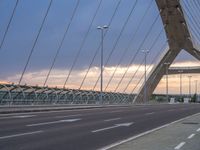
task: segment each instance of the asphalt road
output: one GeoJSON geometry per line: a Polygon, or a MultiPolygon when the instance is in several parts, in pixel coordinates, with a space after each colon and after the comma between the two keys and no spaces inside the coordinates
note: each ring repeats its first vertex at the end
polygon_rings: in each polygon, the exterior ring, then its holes
{"type": "Polygon", "coordinates": [[[69,110],[54,112],[44,112],[32,113],[18,114],[0,115],[0,150],[90,150],[99,149],[121,140],[122,140],[152,129],[174,121],[193,114],[200,112],[200,104],[192,104],[184,105],[178,104],[180,105],[157,105],[139,106],[121,107],[99,108],[87,110],[69,110]]]}

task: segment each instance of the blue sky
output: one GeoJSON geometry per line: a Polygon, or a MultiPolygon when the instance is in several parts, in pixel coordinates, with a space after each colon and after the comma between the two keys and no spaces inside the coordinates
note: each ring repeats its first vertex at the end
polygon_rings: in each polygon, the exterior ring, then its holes
{"type": "MultiPolygon", "coordinates": [[[[6,80],[8,76],[16,75],[21,73],[26,61],[41,23],[50,0],[20,0],[15,13],[3,46],[0,52],[0,66],[1,70],[0,79],[6,80]]],[[[154,1],[148,12],[139,28],[138,28],[141,19],[152,0],[138,0],[135,8],[125,28],[110,60],[106,66],[109,67],[116,66],[118,63],[120,58],[134,34],[136,33],[134,40],[132,41],[127,53],[120,65],[125,68],[129,63],[132,57],[136,54],[137,50],[150,49],[154,41],[161,31],[162,32],[152,50],[148,58],[148,63],[151,64],[153,57],[160,52],[161,48],[166,44],[166,40],[165,33],[162,31],[163,27],[160,17],[159,17],[146,40],[142,43],[152,24],[158,15],[158,10],[154,1]],[[139,30],[136,32],[137,27],[139,30]]],[[[27,73],[34,72],[47,71],[50,67],[52,61],[71,16],[77,1],[75,0],[53,0],[47,19],[42,30],[27,69],[27,73]]],[[[80,4],[75,15],[66,38],[55,64],[54,69],[65,70],[69,70],[80,47],[82,41],[86,33],[100,1],[101,0],[80,0],[80,4]]],[[[119,0],[102,0],[99,10],[95,18],[76,64],[74,68],[75,71],[87,69],[100,42],[100,32],[95,28],[99,25],[108,24],[119,0]]],[[[122,29],[123,25],[136,1],[134,0],[122,0],[112,23],[109,28],[105,37],[104,54],[105,61],[112,49],[114,44],[122,29]]],[[[17,0],[0,0],[0,41],[1,41],[16,1],[17,0]]],[[[184,61],[195,60],[185,53],[178,57],[177,62],[184,61]]],[[[139,53],[132,64],[140,64],[143,58],[142,53],[139,53]]],[[[99,66],[100,59],[100,55],[98,54],[92,67],[99,66]]],[[[14,80],[13,82],[18,82],[14,80]]]]}

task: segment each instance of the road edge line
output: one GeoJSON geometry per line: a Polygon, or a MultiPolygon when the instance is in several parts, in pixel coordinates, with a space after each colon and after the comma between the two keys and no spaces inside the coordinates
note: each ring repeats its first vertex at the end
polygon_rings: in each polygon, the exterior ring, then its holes
{"type": "Polygon", "coordinates": [[[158,127],[144,132],[129,138],[125,139],[121,141],[119,141],[110,145],[104,147],[97,150],[108,150],[115,147],[128,142],[132,140],[134,140],[138,138],[149,134],[159,130],[167,127],[171,125],[182,121],[191,117],[195,116],[200,115],[200,111],[199,113],[194,113],[196,114],[190,115],[188,116],[175,121],[169,123],[158,127]]]}

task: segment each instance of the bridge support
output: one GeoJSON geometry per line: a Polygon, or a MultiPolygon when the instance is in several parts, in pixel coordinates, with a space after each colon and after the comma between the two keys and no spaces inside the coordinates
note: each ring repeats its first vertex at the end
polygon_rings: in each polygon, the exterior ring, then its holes
{"type": "MultiPolygon", "coordinates": [[[[153,69],[148,78],[146,83],[147,87],[147,97],[151,98],[150,97],[154,91],[161,79],[165,74],[166,68],[165,63],[170,63],[170,64],[174,61],[176,57],[181,51],[182,50],[186,50],[186,51],[197,59],[200,60],[200,51],[194,48],[188,28],[184,16],[179,0],[156,0],[157,5],[160,11],[160,15],[162,19],[164,26],[167,38],[168,38],[169,49],[164,55],[159,62],[153,69]]],[[[138,94],[133,101],[133,102],[138,103],[143,103],[144,101],[144,83],[138,94]]]]}

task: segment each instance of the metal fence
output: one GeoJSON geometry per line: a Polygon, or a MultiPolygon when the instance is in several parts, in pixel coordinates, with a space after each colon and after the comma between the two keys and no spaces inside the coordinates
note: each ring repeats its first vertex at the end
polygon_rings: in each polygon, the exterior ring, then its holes
{"type": "Polygon", "coordinates": [[[103,100],[104,101],[100,102],[100,93],[99,91],[79,90],[73,89],[69,89],[53,88],[47,87],[31,86],[25,85],[5,84],[0,84],[0,104],[3,105],[30,105],[51,104],[102,104],[131,104],[135,96],[136,95],[130,94],[106,92],[103,92],[103,100]]]}

